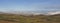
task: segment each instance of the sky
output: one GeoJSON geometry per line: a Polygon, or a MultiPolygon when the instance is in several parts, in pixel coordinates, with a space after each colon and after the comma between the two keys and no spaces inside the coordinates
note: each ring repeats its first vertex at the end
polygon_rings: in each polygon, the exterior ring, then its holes
{"type": "Polygon", "coordinates": [[[23,11],[26,12],[24,11],[36,12],[42,12],[55,11],[60,11],[60,0],[0,0],[0,11],[5,11],[3,12],[12,11],[23,11]]]}

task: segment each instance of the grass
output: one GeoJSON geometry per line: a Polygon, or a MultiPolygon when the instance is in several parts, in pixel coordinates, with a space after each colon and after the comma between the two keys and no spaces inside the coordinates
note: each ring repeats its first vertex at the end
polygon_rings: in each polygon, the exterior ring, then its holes
{"type": "Polygon", "coordinates": [[[11,23],[60,23],[60,15],[54,15],[48,16],[44,15],[40,15],[32,16],[34,15],[29,16],[21,15],[9,14],[0,14],[0,23],[4,23],[2,22],[6,23],[4,22],[8,23],[6,22],[11,23]]]}

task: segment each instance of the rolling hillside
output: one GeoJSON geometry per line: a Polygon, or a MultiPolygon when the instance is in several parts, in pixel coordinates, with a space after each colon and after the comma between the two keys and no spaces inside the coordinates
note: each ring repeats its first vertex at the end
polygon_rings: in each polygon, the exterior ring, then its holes
{"type": "Polygon", "coordinates": [[[60,14],[48,15],[48,16],[43,14],[37,15],[33,15],[33,14],[28,16],[24,15],[20,15],[12,14],[3,13],[5,14],[0,14],[0,23],[60,23],[60,14]]]}

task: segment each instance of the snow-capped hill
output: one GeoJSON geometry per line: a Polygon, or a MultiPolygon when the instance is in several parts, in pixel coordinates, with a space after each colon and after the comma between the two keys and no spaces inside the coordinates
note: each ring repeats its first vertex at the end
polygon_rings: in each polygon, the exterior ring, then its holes
{"type": "Polygon", "coordinates": [[[44,13],[33,13],[33,15],[39,15],[44,13]]]}
{"type": "Polygon", "coordinates": [[[48,15],[51,15],[60,14],[60,11],[56,12],[48,12],[48,15]]]}

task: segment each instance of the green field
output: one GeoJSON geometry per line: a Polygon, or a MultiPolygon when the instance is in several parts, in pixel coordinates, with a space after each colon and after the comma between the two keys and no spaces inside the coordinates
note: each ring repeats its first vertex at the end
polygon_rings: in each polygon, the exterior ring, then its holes
{"type": "Polygon", "coordinates": [[[60,14],[53,15],[49,16],[45,15],[35,15],[37,16],[32,15],[28,16],[22,15],[10,14],[0,14],[0,23],[60,23],[60,14]]]}

